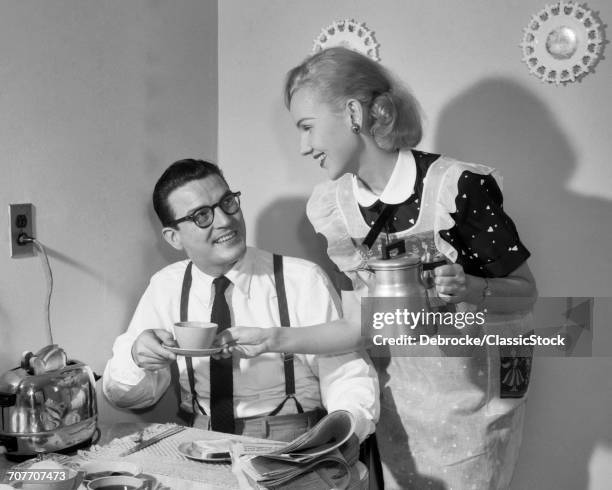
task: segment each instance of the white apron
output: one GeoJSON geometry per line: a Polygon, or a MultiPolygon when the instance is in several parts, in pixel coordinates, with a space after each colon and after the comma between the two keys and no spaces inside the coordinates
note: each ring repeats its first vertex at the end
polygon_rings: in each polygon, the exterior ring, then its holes
{"type": "MultiPolygon", "coordinates": [[[[379,368],[381,392],[381,415],[377,433],[385,477],[385,489],[431,489],[462,490],[507,489],[509,485],[520,448],[525,402],[525,398],[500,398],[500,382],[513,383],[512,376],[501,379],[499,347],[492,346],[469,352],[463,357],[392,357],[388,366],[379,368]]],[[[346,175],[336,181],[316,186],[308,205],[308,215],[315,229],[327,238],[330,258],[352,280],[354,291],[342,291],[345,317],[360,321],[360,298],[366,294],[373,275],[364,269],[367,256],[381,257],[381,242],[379,238],[368,253],[360,244],[370,228],[364,221],[353,193],[351,175],[346,175]]],[[[454,224],[450,213],[456,211],[457,181],[464,170],[485,175],[495,173],[491,168],[441,157],[430,166],[425,178],[420,212],[417,222],[410,230],[390,235],[390,240],[405,239],[407,253],[441,253],[452,262],[456,261],[457,251],[439,237],[439,231],[452,228],[454,224]]],[[[518,313],[514,315],[487,315],[487,323],[482,328],[490,332],[498,329],[521,333],[531,330],[530,314],[518,313]]],[[[460,303],[456,311],[476,311],[476,305],[460,303]]]]}

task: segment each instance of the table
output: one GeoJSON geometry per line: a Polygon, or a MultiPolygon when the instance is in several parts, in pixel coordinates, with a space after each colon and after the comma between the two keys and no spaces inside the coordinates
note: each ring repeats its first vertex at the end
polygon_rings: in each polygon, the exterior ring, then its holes
{"type": "MultiPolygon", "coordinates": [[[[229,439],[237,441],[252,441],[256,439],[204,430],[189,428],[140,451],[125,457],[117,456],[123,451],[133,445],[131,436],[143,430],[151,432],[162,427],[158,424],[146,424],[120,423],[100,427],[102,436],[97,446],[99,450],[95,452],[94,458],[114,460],[119,459],[136,463],[142,468],[144,473],[155,476],[160,483],[169,488],[179,490],[201,489],[206,490],[236,489],[240,487],[229,463],[203,463],[191,460],[183,456],[178,452],[177,448],[181,443],[199,440],[229,439]]],[[[149,437],[146,433],[145,439],[149,437]]]]}
{"type": "MultiPolygon", "coordinates": [[[[77,464],[84,462],[85,458],[100,460],[122,460],[134,462],[142,468],[144,473],[154,476],[160,484],[160,489],[183,490],[234,490],[240,488],[240,484],[229,463],[204,463],[191,460],[181,455],[177,450],[178,444],[197,440],[230,439],[237,441],[261,441],[252,438],[191,428],[182,431],[147,448],[125,457],[118,456],[122,451],[134,445],[132,435],[144,430],[150,432],[161,429],[161,424],[136,423],[101,424],[101,438],[97,445],[77,455],[66,456],[66,461],[77,464]]],[[[353,471],[351,488],[365,488],[362,483],[367,472],[364,465],[358,462],[353,471]]],[[[0,476],[15,464],[0,456],[0,476]]]]}

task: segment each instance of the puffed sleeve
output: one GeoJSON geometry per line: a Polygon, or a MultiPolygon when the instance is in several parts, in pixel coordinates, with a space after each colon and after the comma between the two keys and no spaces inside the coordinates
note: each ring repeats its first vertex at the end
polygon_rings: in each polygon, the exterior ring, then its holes
{"type": "Polygon", "coordinates": [[[457,251],[456,262],[462,265],[467,274],[488,277],[504,277],[519,267],[531,254],[521,242],[514,223],[504,210],[502,192],[492,173],[483,174],[465,169],[459,176],[454,204],[455,210],[449,213],[454,223],[452,227],[439,231],[439,236],[457,251]]]}
{"type": "Polygon", "coordinates": [[[327,241],[327,251],[330,258],[338,267],[340,271],[344,272],[358,270],[365,266],[366,259],[365,251],[357,245],[349,234],[346,222],[339,205],[337,195],[338,181],[319,183],[314,189],[307,203],[306,214],[316,232],[322,234],[327,241]]]}

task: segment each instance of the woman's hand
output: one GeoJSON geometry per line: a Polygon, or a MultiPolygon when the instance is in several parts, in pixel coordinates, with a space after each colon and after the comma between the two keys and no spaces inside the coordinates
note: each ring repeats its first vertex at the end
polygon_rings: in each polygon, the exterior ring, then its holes
{"type": "Polygon", "coordinates": [[[448,303],[457,303],[467,301],[469,296],[469,276],[465,274],[462,266],[458,264],[445,264],[434,269],[434,282],[438,296],[444,301],[448,303]]]}
{"type": "Polygon", "coordinates": [[[476,305],[484,306],[489,312],[502,313],[510,313],[520,311],[527,311],[533,307],[538,295],[534,279],[526,261],[510,274],[504,277],[497,277],[486,280],[482,277],[466,274],[460,264],[443,265],[434,269],[434,282],[439,298],[448,303],[458,303],[463,301],[476,305]],[[487,287],[489,293],[485,295],[487,287]]]}
{"type": "Polygon", "coordinates": [[[263,353],[270,352],[273,339],[273,332],[278,329],[273,328],[243,327],[234,327],[225,330],[216,336],[214,343],[216,345],[221,346],[225,349],[217,356],[226,357],[234,353],[242,357],[255,357],[263,353]]]}

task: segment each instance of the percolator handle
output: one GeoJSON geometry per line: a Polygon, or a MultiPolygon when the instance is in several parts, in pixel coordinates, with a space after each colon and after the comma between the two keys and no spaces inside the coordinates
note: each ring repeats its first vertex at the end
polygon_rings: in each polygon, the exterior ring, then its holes
{"type": "Polygon", "coordinates": [[[446,264],[446,260],[438,260],[436,261],[421,263],[420,267],[419,280],[421,284],[425,289],[429,289],[434,287],[433,275],[434,274],[430,272],[437,267],[446,264]]]}
{"type": "Polygon", "coordinates": [[[444,260],[439,260],[431,262],[428,262],[422,263],[422,270],[425,271],[429,271],[435,269],[435,268],[446,264],[448,262],[447,261],[443,259],[444,260]]]}

